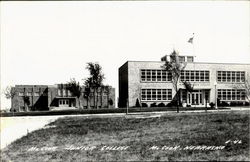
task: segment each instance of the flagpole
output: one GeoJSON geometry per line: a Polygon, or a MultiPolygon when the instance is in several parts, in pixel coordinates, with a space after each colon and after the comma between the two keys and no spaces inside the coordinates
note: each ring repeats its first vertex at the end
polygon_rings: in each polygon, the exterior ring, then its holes
{"type": "Polygon", "coordinates": [[[193,34],[193,39],[192,43],[193,47],[193,53],[194,57],[196,57],[195,52],[194,37],[194,32],[193,34]]]}

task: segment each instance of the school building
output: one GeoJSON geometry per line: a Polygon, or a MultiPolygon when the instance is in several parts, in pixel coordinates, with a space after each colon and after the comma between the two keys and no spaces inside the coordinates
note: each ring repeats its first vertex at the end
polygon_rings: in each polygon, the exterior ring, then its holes
{"type": "Polygon", "coordinates": [[[55,110],[71,109],[78,108],[83,109],[104,108],[115,108],[115,89],[110,86],[104,86],[99,88],[95,93],[93,89],[88,90],[88,96],[87,93],[87,87],[82,86],[81,94],[79,99],[71,93],[69,89],[67,88],[68,84],[58,84],[54,85],[14,85],[16,86],[11,88],[14,93],[14,96],[11,101],[11,110],[17,112],[32,111],[55,110]]]}
{"type": "MultiPolygon", "coordinates": [[[[248,104],[246,97],[246,90],[244,86],[246,80],[250,80],[250,64],[226,63],[218,63],[196,62],[194,60],[195,56],[184,56],[178,55],[179,61],[184,63],[187,65],[181,73],[179,86],[180,90],[180,101],[184,107],[199,107],[208,106],[212,101],[215,105],[218,101],[223,102],[229,105],[235,105],[239,104],[244,105],[248,104]],[[193,91],[187,91],[183,83],[185,81],[190,83],[193,87],[193,91]]],[[[119,107],[127,107],[127,103],[129,107],[135,107],[138,99],[140,104],[147,104],[148,108],[151,105],[167,105],[177,96],[173,86],[171,73],[163,69],[166,59],[171,59],[169,55],[167,55],[161,58],[161,61],[128,61],[119,68],[119,107]]]]}

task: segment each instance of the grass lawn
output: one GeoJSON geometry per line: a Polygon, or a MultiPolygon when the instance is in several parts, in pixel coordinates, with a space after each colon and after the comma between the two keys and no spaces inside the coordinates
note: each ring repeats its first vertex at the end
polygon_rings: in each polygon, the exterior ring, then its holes
{"type": "Polygon", "coordinates": [[[173,113],[158,117],[135,118],[127,116],[123,117],[102,118],[68,117],[59,119],[52,123],[46,128],[35,131],[20,139],[14,142],[1,152],[3,161],[82,161],[124,161],[128,160],[139,161],[144,161],[161,160],[168,161],[179,160],[183,161],[190,160],[219,160],[242,161],[249,161],[249,115],[248,111],[233,111],[231,112],[195,113],[181,113],[177,114],[173,113]]]}

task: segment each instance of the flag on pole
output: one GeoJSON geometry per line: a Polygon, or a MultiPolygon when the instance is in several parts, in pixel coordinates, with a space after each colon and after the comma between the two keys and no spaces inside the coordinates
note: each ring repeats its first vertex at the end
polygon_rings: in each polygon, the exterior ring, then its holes
{"type": "Polygon", "coordinates": [[[193,37],[192,37],[188,40],[188,44],[189,43],[193,44],[194,34],[193,32],[193,37]]]}

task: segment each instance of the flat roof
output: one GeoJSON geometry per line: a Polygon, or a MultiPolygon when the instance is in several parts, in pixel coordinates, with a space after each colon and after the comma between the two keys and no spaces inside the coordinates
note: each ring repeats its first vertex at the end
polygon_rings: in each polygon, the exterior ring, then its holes
{"type": "MultiPolygon", "coordinates": [[[[241,65],[250,65],[250,63],[221,63],[207,62],[188,62],[186,63],[193,64],[226,64],[241,65]]],[[[159,63],[166,62],[164,61],[133,61],[130,60],[126,62],[152,62],[159,63]]]]}

